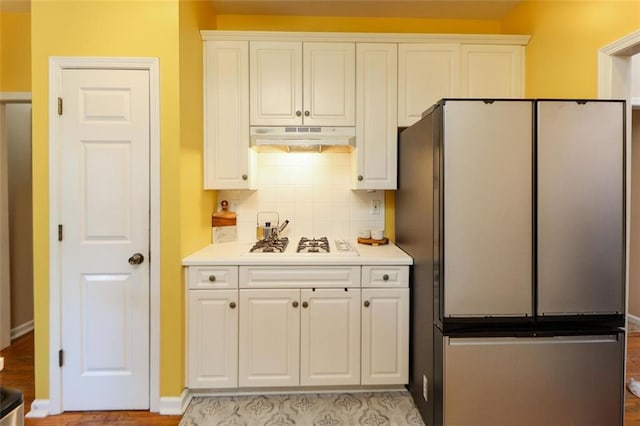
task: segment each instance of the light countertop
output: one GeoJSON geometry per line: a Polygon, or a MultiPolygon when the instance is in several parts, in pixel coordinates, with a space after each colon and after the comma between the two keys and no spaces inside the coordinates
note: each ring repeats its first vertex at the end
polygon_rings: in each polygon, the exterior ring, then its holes
{"type": "Polygon", "coordinates": [[[295,240],[290,242],[284,253],[249,253],[250,248],[255,242],[232,242],[212,244],[201,249],[184,258],[182,264],[186,266],[233,265],[411,265],[414,261],[406,253],[393,244],[374,246],[362,244],[350,240],[351,245],[356,249],[358,255],[350,253],[342,254],[334,250],[329,253],[295,253],[296,244],[295,240]]]}

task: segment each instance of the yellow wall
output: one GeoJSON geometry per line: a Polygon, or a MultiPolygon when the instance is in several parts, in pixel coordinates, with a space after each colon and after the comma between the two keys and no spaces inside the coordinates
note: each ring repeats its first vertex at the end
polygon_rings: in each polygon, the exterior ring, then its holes
{"type": "Polygon", "coordinates": [[[201,28],[211,28],[211,24],[215,22],[215,16],[208,2],[195,2],[187,0],[180,0],[180,74],[181,150],[181,253],[185,256],[211,243],[211,215],[215,208],[215,191],[203,191],[203,90],[202,86],[203,72],[203,55],[202,40],[199,32],[201,28]]]}
{"type": "Polygon", "coordinates": [[[161,317],[160,395],[179,395],[182,388],[182,373],[178,367],[183,356],[181,345],[183,338],[181,298],[175,299],[181,287],[180,216],[180,144],[178,4],[176,0],[140,1],[33,1],[31,8],[33,131],[34,261],[36,353],[36,398],[48,398],[49,309],[48,184],[48,82],[49,56],[113,56],[158,57],[160,65],[161,211],[161,298],[163,306],[161,317]]]}
{"type": "Polygon", "coordinates": [[[30,14],[21,12],[6,12],[0,14],[0,92],[31,92],[31,55],[30,14]]]}
{"type": "Polygon", "coordinates": [[[640,1],[613,0],[593,1],[525,1],[502,20],[503,32],[509,34],[529,34],[533,36],[526,49],[526,86],[525,93],[527,97],[556,97],[597,98],[597,55],[598,49],[640,28],[640,1]]]}
{"type": "Polygon", "coordinates": [[[491,34],[500,32],[500,23],[496,20],[446,20],[407,18],[368,18],[346,17],[315,17],[293,16],[263,16],[241,15],[219,15],[217,19],[217,29],[224,30],[280,31],[355,32],[408,33],[455,33],[468,34],[472,33],[491,34]]]}

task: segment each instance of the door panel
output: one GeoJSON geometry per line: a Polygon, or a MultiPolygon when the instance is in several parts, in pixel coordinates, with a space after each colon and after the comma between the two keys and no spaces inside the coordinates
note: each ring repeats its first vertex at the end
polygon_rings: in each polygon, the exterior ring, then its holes
{"type": "Polygon", "coordinates": [[[301,334],[300,385],[337,385],[360,384],[360,289],[321,289],[317,290],[303,289],[301,293],[302,310],[301,315],[301,334]]]}
{"type": "Polygon", "coordinates": [[[238,290],[189,290],[188,294],[189,302],[187,347],[188,367],[187,387],[192,388],[227,388],[238,387],[238,313],[238,290]]]}
{"type": "Polygon", "coordinates": [[[444,237],[444,317],[481,316],[531,316],[533,307],[532,294],[532,188],[533,104],[529,101],[497,101],[490,103],[471,101],[447,101],[444,107],[444,237]]]}
{"type": "Polygon", "coordinates": [[[408,384],[409,338],[409,288],[394,288],[390,289],[380,288],[378,289],[362,289],[362,296],[363,301],[362,316],[362,385],[385,384],[408,384]]]}
{"type": "Polygon", "coordinates": [[[62,403],[64,410],[145,409],[149,407],[149,93],[149,76],[146,70],[79,70],[65,69],[63,73],[61,132],[60,168],[61,172],[61,222],[63,229],[61,245],[62,327],[62,348],[64,352],[62,403]],[[134,253],[141,253],[145,259],[144,263],[131,265],[128,260],[134,253]]]}
{"type": "Polygon", "coordinates": [[[274,42],[250,42],[250,125],[302,125],[302,42],[274,42]]]}
{"type": "Polygon", "coordinates": [[[538,311],[540,315],[568,314],[600,314],[624,312],[624,181],[624,117],[624,102],[604,102],[592,101],[582,104],[572,101],[547,101],[538,103],[538,311]]]}
{"type": "Polygon", "coordinates": [[[300,291],[296,289],[279,290],[274,288],[263,290],[240,290],[240,302],[239,383],[240,387],[263,386],[295,386],[299,384],[299,359],[300,325],[299,301],[300,291]]]}

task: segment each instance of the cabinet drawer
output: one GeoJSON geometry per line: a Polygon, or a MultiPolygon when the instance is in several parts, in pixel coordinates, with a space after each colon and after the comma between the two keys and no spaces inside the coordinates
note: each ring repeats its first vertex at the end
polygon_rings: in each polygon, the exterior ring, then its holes
{"type": "Polygon", "coordinates": [[[238,267],[233,266],[229,267],[213,267],[215,266],[206,267],[189,267],[187,273],[188,285],[190,289],[215,289],[238,288],[238,267]]]}
{"type": "Polygon", "coordinates": [[[362,266],[362,287],[408,287],[409,277],[409,266],[362,266]]]}
{"type": "Polygon", "coordinates": [[[360,266],[333,266],[329,267],[319,266],[247,266],[245,267],[240,267],[240,288],[323,288],[360,287],[360,266]]]}

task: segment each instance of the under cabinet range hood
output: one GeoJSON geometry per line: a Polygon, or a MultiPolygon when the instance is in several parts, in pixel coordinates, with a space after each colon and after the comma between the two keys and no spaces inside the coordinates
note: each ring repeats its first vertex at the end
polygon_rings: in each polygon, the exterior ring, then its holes
{"type": "Polygon", "coordinates": [[[251,148],[260,152],[270,151],[279,152],[351,152],[355,145],[355,127],[321,127],[299,126],[287,126],[285,127],[251,127],[250,132],[250,138],[251,148]]]}

